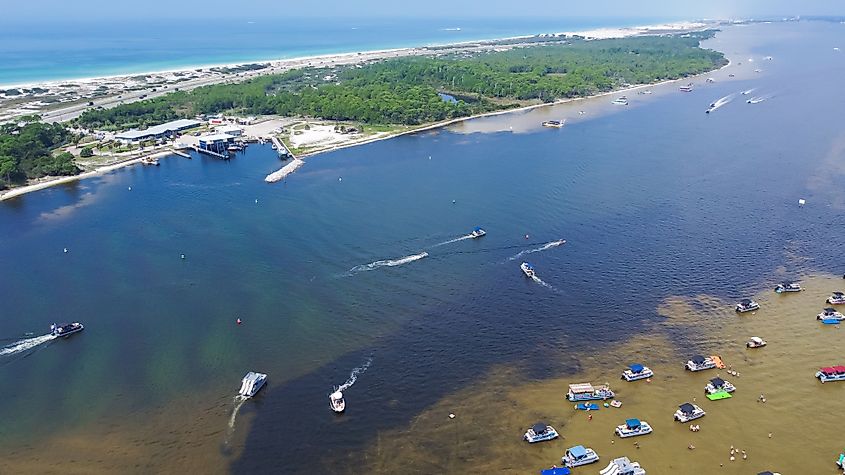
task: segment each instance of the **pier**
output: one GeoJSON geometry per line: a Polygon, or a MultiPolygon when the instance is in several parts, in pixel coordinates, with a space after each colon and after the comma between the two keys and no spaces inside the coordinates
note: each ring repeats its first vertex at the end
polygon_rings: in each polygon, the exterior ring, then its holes
{"type": "Polygon", "coordinates": [[[193,157],[189,154],[180,150],[174,150],[172,153],[179,156],[190,159],[193,157]]]}
{"type": "Polygon", "coordinates": [[[211,156],[225,160],[229,160],[230,156],[225,154],[220,153],[210,150],[198,147],[199,146],[191,146],[192,149],[197,152],[202,154],[206,154],[211,156]]]}
{"type": "Polygon", "coordinates": [[[278,153],[280,157],[288,156],[292,156],[292,155],[280,140],[275,136],[270,136],[270,139],[276,148],[278,153]]]}

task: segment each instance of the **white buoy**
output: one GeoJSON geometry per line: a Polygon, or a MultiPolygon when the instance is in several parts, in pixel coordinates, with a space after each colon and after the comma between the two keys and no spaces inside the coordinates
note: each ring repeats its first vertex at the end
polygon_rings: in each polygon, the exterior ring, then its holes
{"type": "Polygon", "coordinates": [[[181,259],[185,260],[184,259],[186,258],[185,255],[186,254],[181,254],[181,259]]]}
{"type": "Polygon", "coordinates": [[[128,188],[128,191],[131,191],[132,189],[130,185],[128,188]]]}
{"type": "Polygon", "coordinates": [[[255,203],[257,204],[258,203],[258,199],[255,199],[255,203]]]}
{"type": "Polygon", "coordinates": [[[805,205],[806,201],[803,199],[799,199],[798,204],[801,206],[805,205]]]}
{"type": "Polygon", "coordinates": [[[452,203],[455,204],[456,202],[457,201],[453,199],[452,203]]]}
{"type": "Polygon", "coordinates": [[[68,253],[68,249],[65,247],[63,250],[64,253],[68,253]]]}
{"type": "Polygon", "coordinates": [[[454,413],[450,413],[449,416],[450,419],[454,419],[456,417],[454,413]]]}
{"type": "Polygon", "coordinates": [[[342,181],[342,177],[339,177],[338,180],[339,182],[342,181]]]}

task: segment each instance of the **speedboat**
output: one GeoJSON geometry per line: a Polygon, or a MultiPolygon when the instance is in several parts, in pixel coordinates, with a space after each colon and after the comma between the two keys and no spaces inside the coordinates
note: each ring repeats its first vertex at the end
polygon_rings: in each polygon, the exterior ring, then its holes
{"type": "Polygon", "coordinates": [[[691,92],[693,91],[693,87],[692,83],[690,83],[684,86],[680,86],[679,89],[682,92],[691,92]]]}
{"type": "Polygon", "coordinates": [[[81,332],[84,328],[83,324],[76,322],[71,322],[73,323],[52,324],[50,330],[52,335],[58,337],[66,337],[74,333],[81,332]]]}
{"type": "Polygon", "coordinates": [[[562,459],[565,466],[570,468],[594,463],[598,461],[599,457],[593,449],[578,445],[568,449],[562,459]]]}
{"type": "Polygon", "coordinates": [[[654,374],[652,370],[640,364],[633,364],[628,367],[630,368],[623,371],[622,378],[629,382],[634,381],[645,379],[652,377],[654,374]]]}
{"type": "Polygon", "coordinates": [[[565,124],[566,120],[564,119],[562,120],[552,120],[544,121],[541,125],[545,127],[556,128],[562,128],[565,124]]]}
{"type": "Polygon", "coordinates": [[[647,422],[636,419],[627,419],[624,424],[616,427],[615,432],[619,437],[625,438],[649,434],[652,432],[652,428],[647,422]]]}
{"type": "Polygon", "coordinates": [[[817,320],[833,320],[840,321],[845,320],[845,315],[844,315],[831,307],[823,309],[823,311],[817,315],[817,320]]]}
{"type": "Polygon", "coordinates": [[[754,336],[756,337],[751,337],[746,343],[747,348],[759,348],[767,345],[767,342],[761,338],[754,336]]]}
{"type": "Polygon", "coordinates": [[[823,383],[830,381],[841,381],[845,380],[845,366],[835,366],[831,367],[826,367],[822,368],[817,372],[815,376],[823,383]]]}
{"type": "Polygon", "coordinates": [[[534,278],[535,276],[535,272],[534,267],[530,264],[526,262],[523,262],[520,266],[520,267],[522,271],[526,276],[530,278],[534,278]]]}
{"type": "Polygon", "coordinates": [[[567,394],[567,399],[573,402],[595,400],[602,400],[611,399],[616,395],[607,385],[595,386],[589,383],[580,383],[578,384],[570,384],[568,393],[567,394]]]}
{"type": "Polygon", "coordinates": [[[803,290],[799,284],[794,282],[788,281],[784,281],[776,286],[774,290],[776,293],[793,292],[798,292],[803,290]]]}
{"type": "Polygon", "coordinates": [[[836,465],[841,469],[845,470],[845,452],[842,453],[841,452],[836,462],[836,465]]]}
{"type": "Polygon", "coordinates": [[[684,365],[687,370],[695,372],[700,371],[716,368],[716,364],[711,357],[705,357],[701,355],[695,355],[684,365]]]}
{"type": "Polygon", "coordinates": [[[242,385],[239,391],[239,395],[244,398],[251,398],[265,385],[267,378],[266,374],[249,371],[242,380],[242,385]]]}
{"type": "Polygon", "coordinates": [[[826,302],[831,305],[836,305],[845,304],[845,293],[836,291],[832,293],[832,295],[828,298],[826,302]]]}
{"type": "Polygon", "coordinates": [[[638,462],[633,462],[627,457],[620,457],[611,461],[609,465],[604,469],[600,471],[600,475],[646,475],[646,471],[642,468],[638,462]]]}
{"type": "Polygon", "coordinates": [[[721,391],[724,391],[728,393],[732,393],[736,390],[735,386],[731,383],[722,379],[723,378],[716,377],[709,381],[705,388],[705,394],[714,394],[721,391]]]}
{"type": "Polygon", "coordinates": [[[473,229],[473,231],[469,234],[473,238],[478,238],[483,236],[486,235],[486,231],[479,227],[477,227],[473,229]]]}
{"type": "Polygon", "coordinates": [[[761,307],[757,302],[751,299],[743,299],[738,303],[736,304],[735,309],[737,313],[743,313],[757,310],[761,307]]]}
{"type": "Polygon", "coordinates": [[[612,104],[617,105],[623,105],[627,106],[629,104],[626,96],[622,96],[612,101],[612,104]]]}
{"type": "Polygon", "coordinates": [[[698,406],[694,404],[689,403],[685,403],[680,405],[678,410],[674,413],[674,419],[679,422],[684,423],[700,418],[706,415],[706,412],[698,406]]]}
{"type": "Polygon", "coordinates": [[[538,422],[528,429],[522,438],[529,443],[533,443],[552,440],[558,437],[558,433],[552,426],[542,422],[538,422]]]}
{"type": "Polygon", "coordinates": [[[344,412],[345,408],[345,401],[342,392],[338,391],[334,391],[329,397],[330,401],[330,408],[336,413],[340,413],[344,412]]]}

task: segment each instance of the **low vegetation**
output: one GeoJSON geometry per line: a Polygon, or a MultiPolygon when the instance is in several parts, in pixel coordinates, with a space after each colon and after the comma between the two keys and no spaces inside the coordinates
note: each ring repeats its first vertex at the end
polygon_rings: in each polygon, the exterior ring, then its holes
{"type": "Polygon", "coordinates": [[[726,62],[721,53],[700,48],[699,41],[712,33],[706,33],[682,36],[651,36],[595,41],[575,40],[510,49],[506,51],[392,59],[360,66],[298,70],[255,78],[242,83],[213,85],[107,109],[88,110],[76,120],[81,127],[112,130],[146,126],[199,114],[236,113],[255,115],[272,114],[369,123],[413,125],[515,107],[527,103],[549,102],[563,98],[580,97],[610,90],[629,84],[646,83],[689,76],[717,68],[726,62]],[[457,98],[456,102],[443,101],[438,92],[447,92],[457,98]]]}

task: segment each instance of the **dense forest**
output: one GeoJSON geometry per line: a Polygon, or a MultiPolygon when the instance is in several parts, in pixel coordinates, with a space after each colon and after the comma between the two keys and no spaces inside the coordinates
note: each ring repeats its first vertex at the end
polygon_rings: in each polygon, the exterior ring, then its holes
{"type": "Polygon", "coordinates": [[[147,126],[178,118],[225,112],[313,117],[334,120],[352,120],[368,123],[412,125],[513,107],[528,102],[550,102],[558,99],[583,96],[611,90],[626,84],[638,84],[678,78],[711,70],[726,63],[721,53],[700,48],[698,42],[710,32],[681,36],[650,36],[594,41],[576,40],[473,54],[455,53],[432,57],[398,58],[364,65],[327,69],[305,69],[256,78],[242,83],[213,85],[108,109],[87,110],[77,121],[83,127],[102,129],[121,129],[147,126]],[[442,100],[437,92],[447,92],[460,99],[455,104],[442,100]]]}
{"type": "Polygon", "coordinates": [[[0,190],[14,184],[19,184],[30,178],[37,178],[48,175],[72,175],[81,172],[75,164],[73,155],[67,152],[56,154],[52,153],[54,149],[69,142],[72,138],[71,133],[60,124],[46,124],[39,122],[34,117],[20,118],[18,122],[0,125],[0,190]]]}

